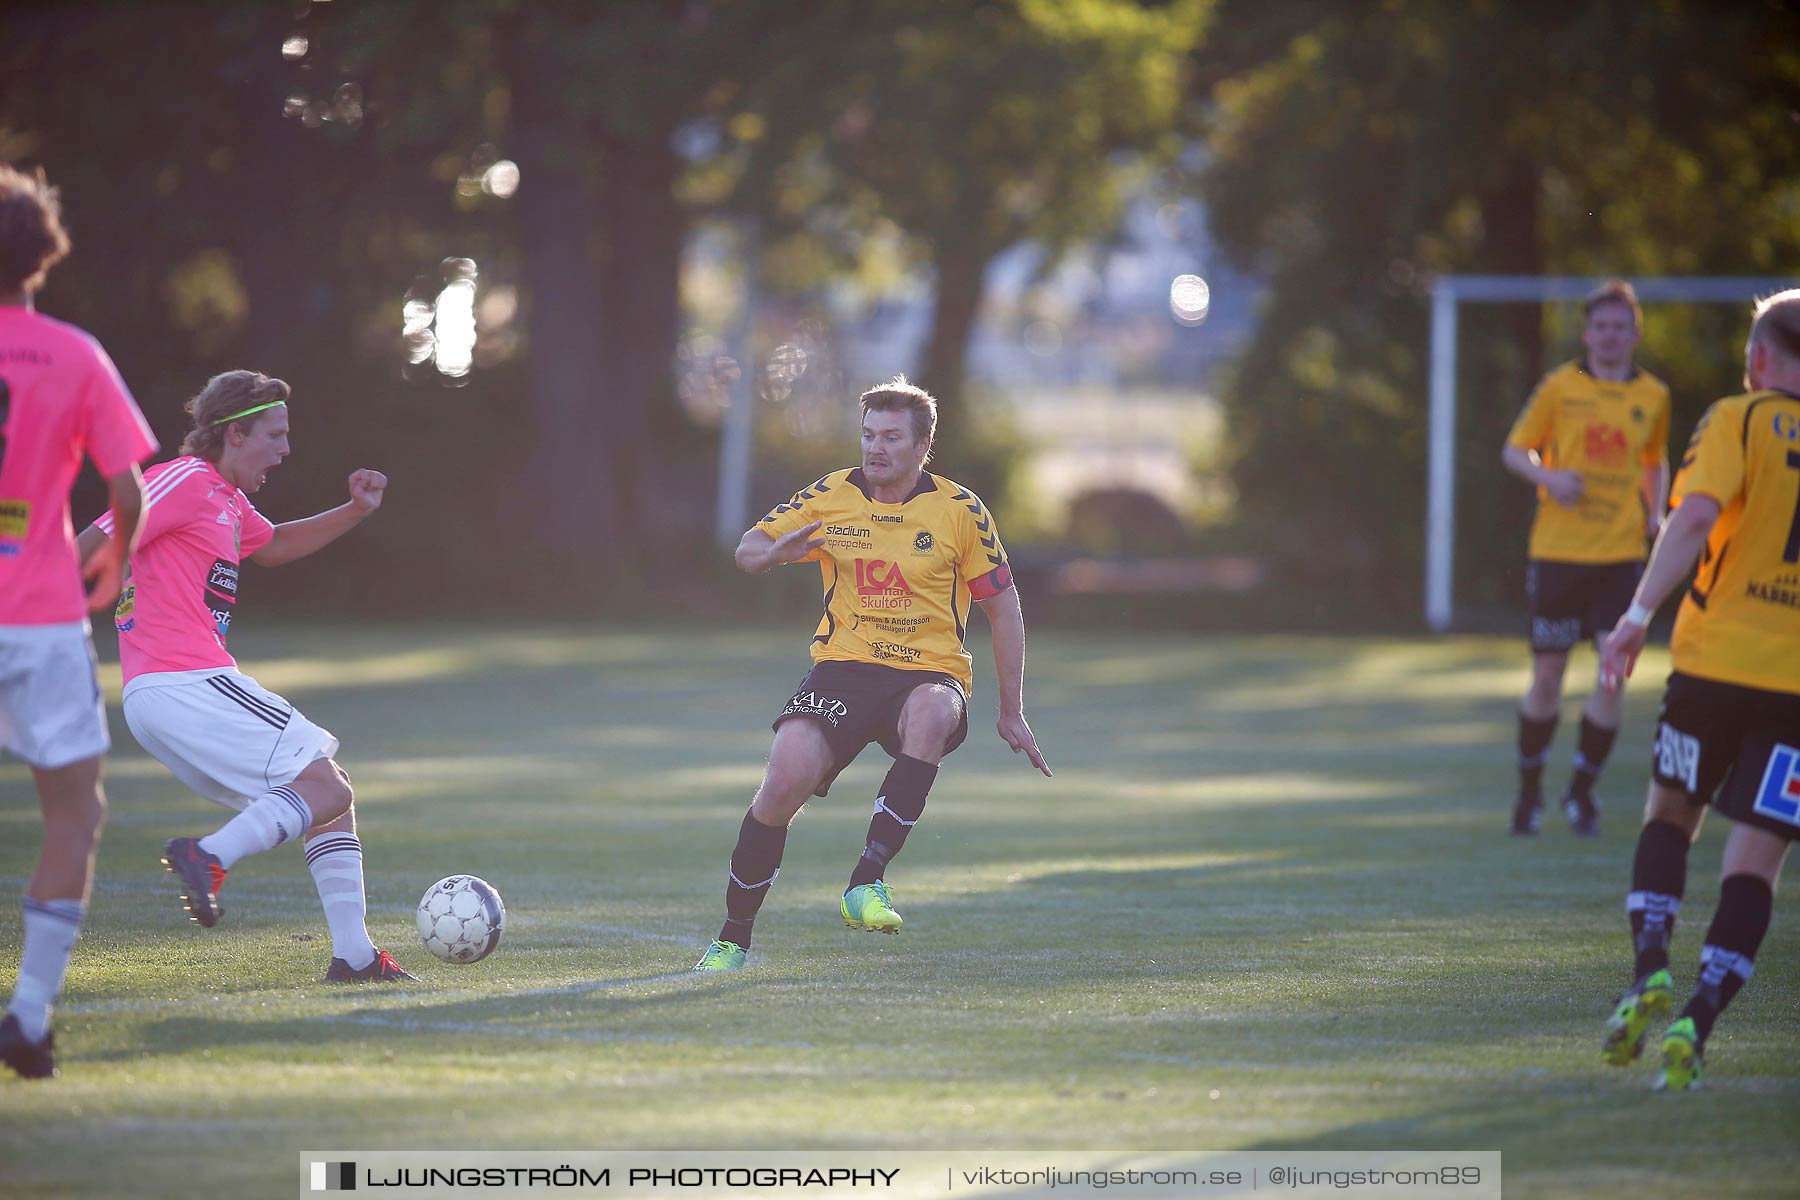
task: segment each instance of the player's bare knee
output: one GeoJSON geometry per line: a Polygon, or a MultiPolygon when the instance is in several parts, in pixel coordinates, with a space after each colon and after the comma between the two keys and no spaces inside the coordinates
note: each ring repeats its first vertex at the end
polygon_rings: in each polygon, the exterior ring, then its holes
{"type": "Polygon", "coordinates": [[[782,788],[770,788],[766,780],[764,787],[759,790],[751,806],[752,815],[759,822],[773,828],[785,828],[793,821],[804,807],[811,794],[811,787],[803,782],[789,780],[782,788]]]}
{"type": "Polygon", "coordinates": [[[73,851],[90,852],[98,845],[105,823],[107,812],[103,797],[95,796],[73,804],[59,805],[52,811],[45,814],[45,827],[46,841],[73,851]]]}
{"type": "Polygon", "coordinates": [[[1559,659],[1553,667],[1545,666],[1541,661],[1535,666],[1527,695],[1527,706],[1531,711],[1542,712],[1553,708],[1560,703],[1564,671],[1564,660],[1559,659]]]}
{"type": "Polygon", "coordinates": [[[1686,832],[1691,840],[1697,836],[1705,814],[1705,807],[1692,801],[1680,790],[1652,782],[1646,799],[1644,822],[1659,821],[1674,825],[1686,832]]]}
{"type": "Polygon", "coordinates": [[[309,765],[295,780],[313,815],[312,828],[318,829],[352,811],[354,795],[348,775],[332,760],[320,759],[309,765]]]}
{"type": "Polygon", "coordinates": [[[910,756],[934,761],[942,756],[961,721],[963,713],[963,699],[952,689],[940,683],[915,690],[908,699],[902,711],[899,727],[902,751],[910,756]]]}
{"type": "Polygon", "coordinates": [[[786,756],[777,756],[770,763],[753,802],[753,809],[765,824],[785,825],[809,799],[818,781],[818,773],[809,762],[786,756]]]}
{"type": "Polygon", "coordinates": [[[343,817],[353,812],[354,792],[348,776],[339,769],[334,774],[332,786],[329,793],[332,805],[336,809],[335,817],[343,817]]]}

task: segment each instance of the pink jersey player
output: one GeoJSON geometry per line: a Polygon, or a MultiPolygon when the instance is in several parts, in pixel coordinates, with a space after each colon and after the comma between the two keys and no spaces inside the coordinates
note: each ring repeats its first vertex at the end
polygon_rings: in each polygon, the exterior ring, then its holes
{"type": "MultiPolygon", "coordinates": [[[[282,697],[239,670],[227,646],[244,561],[271,568],[310,555],[336,540],[380,508],[387,480],[380,472],[363,469],[348,476],[349,502],[313,516],[274,526],[247,498],[289,454],[289,385],[257,372],[238,370],[215,376],[185,407],[192,421],[178,457],[147,472],[142,532],[131,582],[115,612],[125,684],[122,707],[127,724],[142,747],[198,794],[238,813],[209,836],[171,839],[162,862],[180,880],[182,905],[197,924],[211,928],[223,914],[217,895],[229,870],[242,859],[289,842],[301,843],[330,929],[334,954],[325,976],[331,982],[404,981],[413,978],[368,937],[362,859],[349,776],[335,760],[340,741],[282,697]]],[[[83,554],[98,553],[113,535],[113,523],[102,518],[77,540],[83,554]]]]}
{"type": "Polygon", "coordinates": [[[75,327],[20,306],[0,306],[0,529],[0,626],[38,626],[81,622],[87,615],[68,497],[85,452],[105,478],[117,475],[153,453],[157,444],[108,355],[92,337],[75,327]]]}
{"type": "MultiPolygon", "coordinates": [[[[227,646],[237,598],[241,561],[268,545],[275,529],[239,488],[225,480],[208,460],[191,454],[152,467],[145,475],[145,508],[131,582],[125,588],[115,612],[123,677],[128,686],[136,676],[152,672],[177,672],[236,666],[227,646]],[[138,595],[154,596],[156,602],[139,606],[138,595]]],[[[110,537],[114,529],[109,516],[96,523],[110,537]]]]}
{"type": "Polygon", "coordinates": [[[101,778],[109,738],[87,614],[107,607],[117,597],[144,498],[138,465],[157,445],[107,354],[93,338],[73,326],[36,313],[33,302],[48,272],[71,248],[60,219],[60,199],[44,178],[0,163],[0,752],[13,752],[31,765],[44,819],[45,838],[24,899],[22,948],[16,985],[0,1025],[0,1062],[27,1079],[57,1075],[50,1014],[81,928],[106,804],[101,778]],[[85,455],[105,477],[119,536],[83,567],[71,523],[69,491],[85,455]]]}

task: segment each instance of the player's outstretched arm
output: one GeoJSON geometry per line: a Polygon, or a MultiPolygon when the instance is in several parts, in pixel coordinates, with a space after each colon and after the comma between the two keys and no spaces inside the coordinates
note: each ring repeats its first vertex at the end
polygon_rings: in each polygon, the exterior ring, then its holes
{"type": "Polygon", "coordinates": [[[1514,475],[1546,490],[1559,505],[1572,507],[1579,503],[1585,488],[1584,480],[1579,472],[1572,470],[1558,470],[1545,466],[1535,451],[1509,444],[1502,448],[1502,465],[1514,475]]]}
{"type": "Polygon", "coordinates": [[[1697,559],[1721,511],[1718,502],[1711,496],[1697,493],[1686,496],[1664,524],[1634,596],[1632,606],[1619,620],[1601,647],[1600,684],[1609,691],[1618,691],[1631,673],[1645,642],[1649,617],[1685,578],[1697,559]]]}
{"type": "Polygon", "coordinates": [[[778,538],[771,538],[759,528],[752,528],[745,533],[735,553],[735,560],[740,569],[750,574],[759,575],[779,565],[803,560],[825,544],[825,538],[812,536],[822,525],[822,521],[815,520],[778,538]]]}
{"type": "Polygon", "coordinates": [[[360,468],[348,477],[349,502],[305,519],[276,525],[269,543],[251,555],[251,560],[262,566],[279,566],[314,553],[342,536],[381,507],[388,480],[381,472],[360,468]]]}
{"type": "Polygon", "coordinates": [[[110,538],[96,526],[91,526],[79,535],[77,545],[83,578],[88,588],[89,611],[101,612],[116,602],[121,589],[143,510],[144,493],[141,469],[135,464],[108,479],[109,501],[116,536],[110,538]]]}
{"type": "Polygon", "coordinates": [[[1022,753],[1048,778],[1053,775],[1024,716],[1022,699],[1025,632],[1017,588],[1008,587],[992,597],[977,601],[991,627],[999,697],[998,734],[1017,754],[1022,753]]]}

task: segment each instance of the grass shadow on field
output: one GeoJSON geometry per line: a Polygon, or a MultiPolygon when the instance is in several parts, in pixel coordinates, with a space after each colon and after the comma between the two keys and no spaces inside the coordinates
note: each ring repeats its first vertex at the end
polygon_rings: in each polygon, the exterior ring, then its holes
{"type": "Polygon", "coordinates": [[[1418,1150],[1422,1147],[1462,1150],[1500,1150],[1506,1194],[1633,1198],[1669,1190],[1671,1179],[1699,1170],[1713,1177],[1694,1194],[1740,1197],[1790,1195],[1800,1156],[1791,1135],[1800,1113],[1800,1080],[1778,1076],[1710,1080],[1704,1093],[1672,1096],[1650,1091],[1652,1068],[1640,1065],[1625,1073],[1590,1064],[1592,1076],[1523,1078],[1517,1086],[1477,1086],[1475,1099],[1465,1096],[1408,1112],[1334,1126],[1301,1136],[1270,1138],[1245,1149],[1268,1151],[1418,1150]],[[1701,1116],[1722,1131],[1695,1163],[1697,1148],[1683,1133],[1691,1121],[1701,1116]],[[1623,1161],[1611,1148],[1630,1147],[1623,1161]]]}
{"type": "MultiPolygon", "coordinates": [[[[371,932],[423,980],[402,990],[321,985],[329,944],[301,855],[275,852],[234,871],[219,929],[183,927],[155,855],[165,836],[202,831],[222,813],[189,795],[119,729],[101,881],[60,1008],[67,1076],[53,1089],[0,1088],[0,1154],[30,1188],[122,1195],[143,1178],[184,1178],[198,1156],[220,1195],[291,1190],[293,1151],[308,1146],[631,1146],[1501,1148],[1510,1195],[1778,1194],[1795,1176],[1798,929],[1783,893],[1756,978],[1727,1015],[1699,1097],[1648,1097],[1645,1073],[1599,1069],[1593,1039],[1630,962],[1623,912],[1654,688],[1636,692],[1605,791],[1602,839],[1507,839],[1514,709],[1529,666],[1521,643],[1488,639],[1221,639],[1033,634],[1029,715],[1059,775],[1042,780],[994,738],[989,650],[978,627],[970,742],[950,760],[893,876],[907,932],[896,939],[846,932],[834,914],[887,760],[871,749],[797,825],[745,972],[721,980],[686,972],[716,928],[731,843],[769,747],[768,720],[806,666],[803,639],[736,633],[245,628],[246,668],[345,738],[369,872],[371,932]],[[429,960],[413,944],[412,904],[430,881],[457,870],[482,874],[506,896],[510,925],[499,953],[472,968],[429,960]],[[232,1167],[214,1152],[224,1140],[255,1142],[264,1157],[232,1167]],[[842,1132],[875,1096],[883,1119],[842,1132]]],[[[1718,827],[1695,854],[1678,953],[1687,979],[1717,889],[1718,827]]],[[[23,882],[35,853],[36,809],[22,789],[0,816],[0,878],[23,882]]],[[[0,786],[29,788],[21,768],[0,763],[0,786]]],[[[1566,771],[1573,742],[1565,726],[1551,775],[1566,771]]],[[[17,922],[0,924],[0,950],[17,953],[17,922]]],[[[1585,685],[1581,661],[1570,673],[1569,711],[1585,685]]]]}

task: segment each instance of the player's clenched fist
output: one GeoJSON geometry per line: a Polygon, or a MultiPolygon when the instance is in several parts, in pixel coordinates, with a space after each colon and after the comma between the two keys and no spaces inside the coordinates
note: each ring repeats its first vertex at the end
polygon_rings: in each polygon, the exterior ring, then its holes
{"type": "Polygon", "coordinates": [[[383,473],[368,469],[358,469],[348,477],[348,488],[351,501],[362,514],[371,513],[380,507],[388,480],[383,473]]]}

